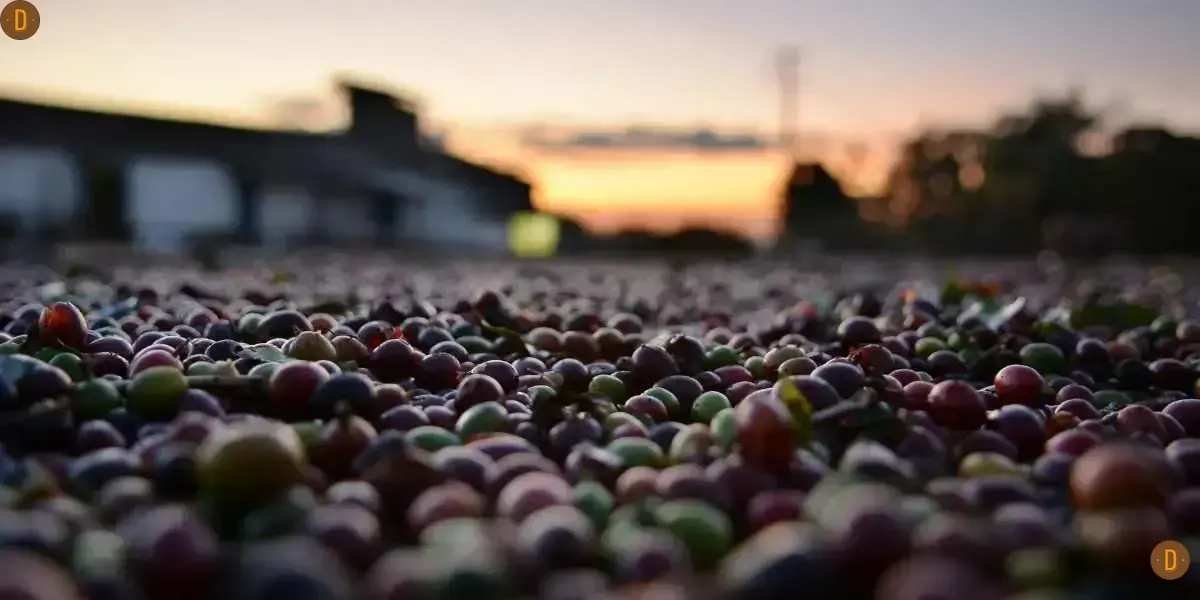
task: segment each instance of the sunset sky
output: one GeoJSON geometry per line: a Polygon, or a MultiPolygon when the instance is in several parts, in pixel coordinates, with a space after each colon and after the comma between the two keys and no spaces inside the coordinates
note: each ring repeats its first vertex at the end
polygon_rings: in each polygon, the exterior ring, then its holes
{"type": "Polygon", "coordinates": [[[1082,85],[1097,104],[1114,106],[1121,120],[1154,120],[1200,130],[1199,3],[1195,0],[639,0],[301,0],[206,0],[198,3],[175,0],[33,0],[42,14],[41,28],[34,38],[19,42],[0,37],[0,94],[264,126],[279,122],[281,101],[306,98],[323,102],[322,120],[337,122],[338,112],[330,80],[338,72],[353,72],[411,92],[420,100],[431,129],[445,133],[453,150],[523,172],[536,186],[540,207],[582,216],[588,225],[601,229],[648,224],[664,229],[686,224],[720,225],[754,235],[769,235],[785,156],[769,146],[780,113],[772,53],[790,43],[802,49],[800,115],[802,148],[848,174],[862,190],[878,186],[897,140],[924,123],[982,123],[1001,108],[1020,106],[1035,93],[1082,85]],[[722,150],[694,143],[700,130],[741,138],[722,150]],[[570,147],[534,143],[535,134],[546,130],[582,141],[570,147]],[[581,143],[602,135],[621,144],[600,150],[581,143]],[[633,126],[672,133],[630,136],[633,126]]]}

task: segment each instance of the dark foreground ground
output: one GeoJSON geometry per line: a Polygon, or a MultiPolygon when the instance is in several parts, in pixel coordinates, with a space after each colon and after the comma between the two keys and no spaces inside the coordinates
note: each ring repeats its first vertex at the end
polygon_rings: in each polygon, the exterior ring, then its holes
{"type": "Polygon", "coordinates": [[[433,259],[393,254],[310,252],[269,259],[230,250],[207,267],[110,251],[72,249],[54,255],[55,269],[9,264],[0,276],[0,598],[194,599],[303,597],[308,598],[829,598],[934,599],[1200,597],[1185,552],[1200,549],[1200,400],[1195,399],[1200,353],[1200,269],[1186,261],[1068,264],[1054,259],[945,261],[830,256],[738,263],[672,261],[433,259]],[[1157,544],[1180,541],[1169,556],[1157,544]]]}

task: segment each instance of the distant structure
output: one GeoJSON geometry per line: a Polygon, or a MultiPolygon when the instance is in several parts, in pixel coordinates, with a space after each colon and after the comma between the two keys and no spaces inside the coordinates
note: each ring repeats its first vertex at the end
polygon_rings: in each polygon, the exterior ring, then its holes
{"type": "Polygon", "coordinates": [[[775,56],[775,67],[778,86],[778,142],[782,151],[790,160],[793,169],[784,180],[782,192],[784,225],[778,243],[781,248],[795,249],[801,240],[804,205],[815,170],[825,173],[819,166],[801,165],[797,160],[797,147],[799,76],[800,57],[799,50],[793,46],[786,46],[777,50],[775,56]]]}
{"type": "Polygon", "coordinates": [[[779,141],[782,148],[794,157],[796,153],[798,119],[797,121],[799,87],[798,74],[800,63],[800,54],[797,48],[788,46],[778,50],[776,56],[776,70],[779,86],[779,141]]]}
{"type": "Polygon", "coordinates": [[[858,221],[857,201],[846,193],[837,179],[821,163],[804,163],[796,162],[793,167],[782,190],[784,209],[784,220],[783,237],[789,240],[814,239],[822,237],[834,229],[858,221]]]}
{"type": "Polygon", "coordinates": [[[789,46],[778,50],[775,57],[776,71],[779,87],[779,138],[781,147],[789,159],[790,169],[780,185],[783,227],[775,248],[785,253],[794,253],[807,246],[817,245],[830,234],[858,220],[857,202],[846,193],[837,179],[821,163],[800,161],[799,152],[799,127],[798,114],[800,54],[797,48],[789,46]]]}
{"type": "Polygon", "coordinates": [[[388,92],[360,82],[345,79],[339,84],[349,103],[352,124],[343,132],[323,133],[247,129],[0,99],[0,213],[20,231],[93,239],[123,240],[149,251],[178,252],[197,240],[219,238],[283,248],[297,242],[347,246],[418,244],[422,247],[503,251],[507,246],[507,220],[515,212],[532,210],[530,184],[514,176],[469,161],[423,143],[417,106],[388,92]]]}

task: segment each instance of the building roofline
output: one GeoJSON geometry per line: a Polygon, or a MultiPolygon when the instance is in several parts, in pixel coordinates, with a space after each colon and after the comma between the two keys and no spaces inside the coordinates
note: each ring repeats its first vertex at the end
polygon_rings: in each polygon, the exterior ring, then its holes
{"type": "Polygon", "coordinates": [[[419,112],[422,103],[415,93],[401,90],[393,86],[385,84],[375,78],[348,72],[336,74],[333,78],[333,82],[338,89],[346,93],[363,92],[370,94],[391,98],[398,107],[411,112],[419,112]]]}
{"type": "Polygon", "coordinates": [[[10,111],[47,114],[57,116],[69,116],[77,118],[103,118],[115,123],[137,124],[154,126],[181,127],[207,131],[285,137],[301,139],[318,139],[336,137],[336,134],[324,132],[309,132],[267,127],[259,127],[156,114],[125,112],[115,107],[92,106],[81,104],[66,102],[36,100],[0,95],[0,120],[10,111]]]}
{"type": "MultiPolygon", "coordinates": [[[[218,152],[218,158],[257,161],[281,154],[296,157],[310,164],[341,163],[335,170],[366,168],[370,162],[379,165],[390,162],[386,158],[348,146],[345,130],[313,132],[274,128],[245,126],[164,115],[123,112],[119,107],[36,99],[18,94],[9,97],[0,90],[0,137],[7,133],[15,140],[29,138],[34,142],[59,140],[54,133],[41,134],[34,124],[40,119],[51,118],[65,128],[91,129],[95,137],[107,139],[113,136],[138,145],[147,130],[162,130],[180,135],[196,135],[201,149],[218,152]],[[246,155],[244,144],[248,137],[261,140],[267,145],[246,155]]],[[[422,149],[419,165],[427,167],[439,164],[451,170],[484,172],[487,176],[507,178],[529,185],[529,181],[520,175],[474,161],[446,150],[422,149]]],[[[351,76],[341,76],[334,81],[345,90],[361,90],[394,98],[393,92],[351,76]]],[[[96,139],[85,147],[104,144],[104,139],[96,139]]],[[[399,98],[398,104],[410,102],[399,98]]]]}

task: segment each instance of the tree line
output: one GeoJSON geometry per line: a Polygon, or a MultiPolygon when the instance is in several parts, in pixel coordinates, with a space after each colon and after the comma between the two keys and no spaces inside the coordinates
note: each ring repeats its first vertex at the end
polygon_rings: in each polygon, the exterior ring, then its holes
{"type": "MultiPolygon", "coordinates": [[[[1191,230],[1200,220],[1200,139],[1159,124],[1137,124],[1111,129],[1104,111],[1088,104],[1077,89],[1060,94],[1035,98],[1021,109],[998,115],[991,123],[976,128],[928,128],[904,140],[888,176],[885,192],[878,198],[854,198],[844,192],[837,178],[820,165],[796,164],[781,189],[783,233],[777,247],[784,251],[816,245],[828,250],[878,250],[943,254],[1025,254],[1050,249],[1065,256],[1098,257],[1115,254],[1200,254],[1200,237],[1191,230]]],[[[602,238],[587,235],[577,224],[566,220],[562,251],[743,256],[754,251],[751,243],[725,233],[693,229],[669,237],[637,232],[602,238]]]]}
{"type": "MultiPolygon", "coordinates": [[[[928,129],[904,141],[882,198],[857,200],[881,219],[844,221],[841,229],[829,230],[822,241],[831,246],[904,249],[949,253],[1022,253],[1050,249],[1065,255],[1091,257],[1113,254],[1200,254],[1200,239],[1190,229],[1200,218],[1200,139],[1157,125],[1128,125],[1114,132],[1107,131],[1104,112],[1088,105],[1078,91],[1035,99],[1023,110],[1001,115],[989,126],[972,129],[928,129]]],[[[840,210],[836,204],[789,207],[799,220],[819,219],[823,214],[840,210]]]]}

